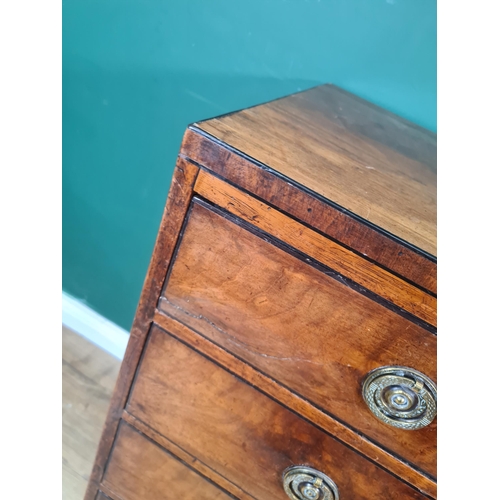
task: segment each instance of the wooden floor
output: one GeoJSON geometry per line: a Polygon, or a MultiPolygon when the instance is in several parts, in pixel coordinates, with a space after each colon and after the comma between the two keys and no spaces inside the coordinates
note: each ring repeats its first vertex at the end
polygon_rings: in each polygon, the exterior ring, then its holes
{"type": "Polygon", "coordinates": [[[62,472],[63,482],[62,487],[64,500],[82,500],[84,495],[113,388],[117,377],[120,364],[118,360],[63,326],[62,335],[62,419],[63,424],[62,435],[62,472]]]}

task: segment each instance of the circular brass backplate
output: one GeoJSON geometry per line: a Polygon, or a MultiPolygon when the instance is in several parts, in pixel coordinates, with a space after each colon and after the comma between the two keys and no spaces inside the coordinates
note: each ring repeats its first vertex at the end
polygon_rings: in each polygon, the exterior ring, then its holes
{"type": "Polygon", "coordinates": [[[293,466],[286,469],[283,473],[283,486],[286,493],[291,500],[339,500],[340,497],[337,486],[330,478],[323,473],[307,466],[293,466]]]}
{"type": "Polygon", "coordinates": [[[401,429],[414,430],[427,426],[433,421],[437,412],[437,389],[435,383],[425,375],[411,368],[399,366],[386,366],[374,370],[368,374],[363,383],[362,392],[364,400],[373,414],[380,420],[387,424],[401,429]]]}

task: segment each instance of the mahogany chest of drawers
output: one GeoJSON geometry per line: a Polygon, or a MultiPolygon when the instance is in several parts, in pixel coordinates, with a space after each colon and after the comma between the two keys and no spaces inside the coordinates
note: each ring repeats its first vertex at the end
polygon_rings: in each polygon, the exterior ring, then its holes
{"type": "Polygon", "coordinates": [[[87,491],[86,500],[111,498],[115,500],[206,499],[421,499],[436,496],[436,139],[435,135],[329,84],[291,96],[190,126],[183,139],[159,233],[87,491]]]}

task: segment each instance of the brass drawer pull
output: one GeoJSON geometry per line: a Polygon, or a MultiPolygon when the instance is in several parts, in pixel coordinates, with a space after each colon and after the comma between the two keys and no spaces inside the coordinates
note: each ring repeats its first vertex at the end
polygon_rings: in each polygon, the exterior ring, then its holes
{"type": "Polygon", "coordinates": [[[427,426],[434,420],[437,412],[437,389],[435,383],[425,375],[411,368],[398,366],[388,366],[375,369],[368,374],[363,383],[362,391],[363,397],[370,410],[378,419],[387,424],[401,429],[414,430],[427,426]]]}
{"type": "Polygon", "coordinates": [[[330,478],[321,472],[306,466],[291,466],[283,471],[283,486],[286,493],[291,500],[339,500],[340,497],[337,486],[330,478]]]}

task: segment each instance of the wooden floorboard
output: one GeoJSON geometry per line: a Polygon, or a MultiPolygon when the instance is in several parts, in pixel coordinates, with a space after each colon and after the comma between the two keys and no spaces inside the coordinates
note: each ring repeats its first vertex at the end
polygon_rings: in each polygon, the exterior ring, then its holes
{"type": "Polygon", "coordinates": [[[118,373],[120,361],[65,327],[62,328],[62,454],[63,500],[82,500],[85,492],[111,396],[118,373]]]}

